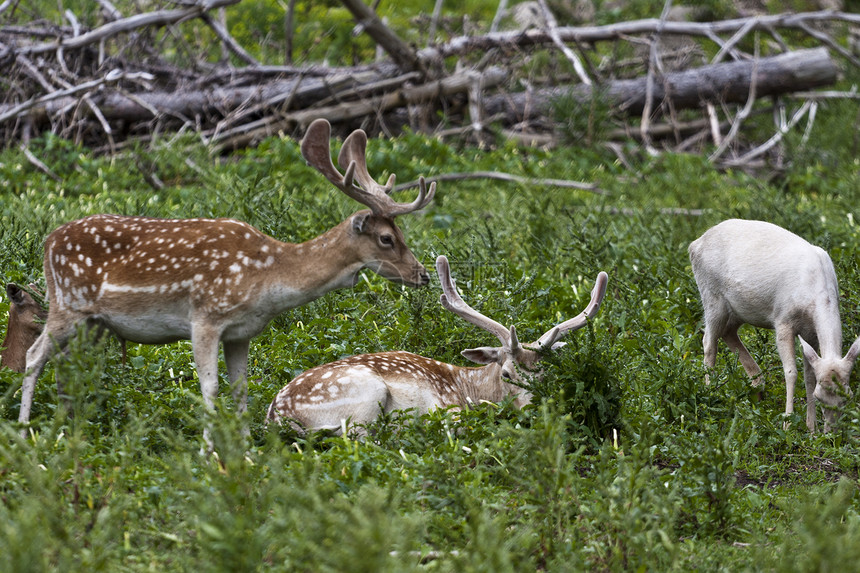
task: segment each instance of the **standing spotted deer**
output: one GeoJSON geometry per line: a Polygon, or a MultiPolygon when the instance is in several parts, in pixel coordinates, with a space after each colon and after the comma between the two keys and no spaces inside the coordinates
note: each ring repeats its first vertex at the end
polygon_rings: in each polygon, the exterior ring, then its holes
{"type": "Polygon", "coordinates": [[[762,384],[762,371],[738,336],[739,327],[746,324],[775,330],[777,348],[783,367],[786,384],[786,415],[791,414],[797,374],[794,338],[799,337],[802,344],[807,407],[806,425],[814,433],[816,425],[816,399],[824,403],[825,433],[836,419],[836,411],[852,393],[849,386],[850,374],[860,350],[860,338],[856,339],[843,358],[838,284],[832,261],[826,252],[787,230],[767,222],[729,219],[711,228],[689,246],[690,260],[704,309],[704,364],[709,370],[715,367],[718,340],[722,338],[730,349],[738,354],[740,363],[756,387],[762,384]]]}
{"type": "MultiPolygon", "coordinates": [[[[26,365],[26,352],[42,331],[42,322],[47,317],[47,313],[30,293],[14,283],[10,283],[5,287],[10,303],[6,335],[0,346],[1,351],[0,358],[0,365],[7,367],[15,371],[24,373],[26,365]]],[[[38,293],[35,285],[31,284],[30,289],[38,293]]]]}
{"type": "MultiPolygon", "coordinates": [[[[299,244],[283,243],[243,222],[231,219],[161,219],[97,214],[60,226],[46,238],[44,264],[49,310],[44,330],[28,352],[19,421],[28,424],[35,384],[50,356],[65,345],[79,323],[86,322],[106,328],[122,340],[156,345],[190,338],[204,402],[211,410],[218,390],[218,343],[223,343],[225,361],[239,415],[246,411],[249,343],[277,314],[312,301],[332,290],[355,286],[360,271],[367,267],[387,279],[413,287],[425,286],[430,276],[406,245],[401,230],[394,224],[394,217],[421,209],[431,201],[436,187],[420,178],[418,197],[411,203],[395,203],[388,195],[394,187],[395,175],[381,186],[368,174],[365,158],[367,136],[359,129],[346,138],[338,157],[344,175],[332,164],[329,145],[330,125],[324,119],[311,123],[301,144],[302,156],[337,188],[367,207],[315,239],[299,244]]],[[[203,434],[210,448],[208,428],[203,434]]]]}
{"type": "Polygon", "coordinates": [[[514,326],[508,328],[474,310],[466,304],[457,292],[446,256],[439,256],[436,265],[443,291],[439,301],[445,308],[471,323],[495,335],[501,342],[502,347],[483,347],[462,351],[463,356],[485,367],[460,367],[403,351],[385,352],[353,356],[313,368],[299,375],[279,392],[269,407],[267,421],[281,423],[288,419],[298,431],[327,429],[337,431],[347,424],[362,425],[374,421],[381,413],[410,408],[420,415],[432,409],[450,406],[464,406],[482,401],[498,402],[510,395],[516,395],[514,403],[519,408],[531,402],[531,394],[521,387],[520,369],[536,374],[541,352],[563,345],[559,341],[566,333],[581,328],[597,313],[606,292],[608,274],[599,272],[588,306],[579,315],[552,328],[535,342],[523,345],[518,340],[514,326]]]}

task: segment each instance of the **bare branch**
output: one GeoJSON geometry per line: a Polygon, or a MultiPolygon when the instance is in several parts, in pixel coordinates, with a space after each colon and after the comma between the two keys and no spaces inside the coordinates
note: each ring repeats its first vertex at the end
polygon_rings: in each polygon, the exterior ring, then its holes
{"type": "Polygon", "coordinates": [[[780,128],[768,141],[748,152],[739,158],[725,161],[724,164],[730,166],[741,166],[746,164],[753,159],[761,155],[780,142],[785,135],[798,123],[811,107],[813,102],[807,101],[801,107],[792,117],[788,123],[780,128]]]}
{"type": "Polygon", "coordinates": [[[26,54],[38,54],[53,51],[59,48],[72,49],[80,48],[139,28],[151,26],[163,26],[177,23],[190,18],[198,17],[209,10],[238,3],[241,0],[204,0],[187,9],[163,10],[140,14],[111,22],[84,34],[56,41],[19,47],[18,52],[26,54]]]}
{"type": "MultiPolygon", "coordinates": [[[[660,19],[648,19],[617,23],[603,26],[560,27],[556,30],[562,42],[594,43],[604,41],[615,41],[622,37],[636,36],[655,33],[658,29],[665,35],[691,36],[713,39],[720,34],[733,34],[748,25],[749,17],[715,22],[681,22],[667,21],[661,25],[660,19]]],[[[501,48],[520,50],[528,47],[552,44],[554,39],[543,29],[531,29],[526,31],[514,30],[488,34],[483,36],[463,36],[455,38],[446,44],[426,48],[419,51],[417,55],[423,61],[433,61],[474,51],[501,48]]],[[[791,13],[756,17],[754,29],[767,31],[780,28],[793,29],[803,31],[803,27],[816,22],[839,21],[859,25],[860,14],[834,11],[791,13]]]]}
{"type": "Polygon", "coordinates": [[[26,146],[22,145],[20,148],[27,158],[30,163],[34,165],[38,169],[56,181],[60,181],[63,179],[55,173],[45,164],[36,157],[26,146]]]}
{"type": "Polygon", "coordinates": [[[654,91],[654,82],[655,68],[659,71],[662,77],[662,66],[660,62],[658,48],[662,29],[666,22],[671,5],[671,0],[665,0],[664,6],[660,18],[660,25],[653,35],[650,46],[649,57],[649,62],[646,79],[645,104],[642,113],[642,117],[640,125],[640,133],[646,148],[651,155],[656,155],[657,152],[652,145],[648,130],[650,122],[654,91]]]}
{"type": "Polygon", "coordinates": [[[227,49],[234,54],[240,59],[249,65],[256,66],[261,64],[240,45],[234,39],[220,22],[207,13],[203,13],[200,17],[213,31],[227,49]]]}
{"type": "MultiPolygon", "coordinates": [[[[527,185],[551,186],[584,190],[599,194],[606,194],[595,184],[568,180],[541,178],[530,178],[502,172],[477,171],[464,173],[447,173],[425,178],[427,183],[473,179],[489,179],[507,181],[527,185]]],[[[407,190],[418,186],[418,180],[394,186],[393,192],[407,190]]]]}
{"type": "Polygon", "coordinates": [[[564,43],[558,33],[558,26],[555,18],[545,0],[538,0],[540,6],[543,14],[547,32],[555,45],[559,48],[568,60],[570,61],[583,84],[588,85],[592,85],[592,81],[588,76],[578,56],[569,48],[564,43]]]}
{"type": "Polygon", "coordinates": [[[718,148],[708,157],[709,161],[714,162],[721,156],[736,137],[740,129],[741,124],[749,115],[752,110],[756,97],[756,87],[758,79],[758,40],[756,37],[755,48],[755,57],[753,61],[753,67],[750,82],[750,91],[745,105],[738,113],[733,122],[728,135],[718,144],[718,148]]]}

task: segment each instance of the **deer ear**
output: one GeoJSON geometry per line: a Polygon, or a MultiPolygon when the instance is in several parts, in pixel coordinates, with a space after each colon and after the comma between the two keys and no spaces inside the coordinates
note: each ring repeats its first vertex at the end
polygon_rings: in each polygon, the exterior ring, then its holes
{"type": "Polygon", "coordinates": [[[819,356],[812,346],[807,343],[802,337],[798,337],[801,343],[803,354],[806,360],[813,366],[817,363],[820,358],[819,356]]]}
{"type": "Polygon", "coordinates": [[[6,287],[6,291],[9,298],[11,302],[16,304],[20,304],[24,302],[23,290],[15,283],[9,283],[6,287]]]}
{"type": "Polygon", "coordinates": [[[355,214],[352,218],[352,228],[354,232],[358,234],[362,234],[365,232],[367,220],[368,220],[372,213],[369,211],[362,211],[355,214]]]}
{"type": "Polygon", "coordinates": [[[500,348],[488,347],[481,347],[477,348],[464,350],[460,354],[472,362],[480,364],[490,364],[498,362],[501,352],[500,348]]]}
{"type": "Polygon", "coordinates": [[[851,346],[846,354],[845,359],[853,364],[856,360],[860,351],[860,337],[858,337],[851,346]]]}

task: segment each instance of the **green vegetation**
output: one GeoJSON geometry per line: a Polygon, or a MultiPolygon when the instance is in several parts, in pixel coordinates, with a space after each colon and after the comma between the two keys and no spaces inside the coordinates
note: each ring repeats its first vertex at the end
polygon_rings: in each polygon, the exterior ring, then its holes
{"type": "MultiPolygon", "coordinates": [[[[460,350],[497,341],[440,308],[438,282],[419,290],[398,286],[367,272],[354,290],[338,291],[279,317],[251,345],[249,439],[242,439],[225,380],[217,412],[205,418],[189,343],[129,347],[129,364],[122,367],[118,343],[78,337],[60,367],[50,363],[36,390],[30,437],[17,436],[21,375],[0,370],[0,571],[635,571],[842,570],[860,552],[860,405],[850,401],[835,433],[809,436],[800,414],[783,430],[784,383],[772,333],[747,329],[741,334],[766,374],[766,396],[757,402],[735,357],[722,345],[710,387],[703,384],[700,305],[685,248],[710,225],[730,217],[764,219],[788,228],[829,250],[837,269],[846,344],[860,333],[860,159],[860,108],[856,101],[822,102],[809,141],[791,133],[786,141],[787,168],[768,179],[714,168],[699,155],[645,155],[634,144],[622,149],[629,166],[595,142],[607,126],[599,97],[586,111],[558,102],[573,139],[594,144],[543,151],[498,141],[495,150],[463,148],[411,133],[369,143],[368,166],[380,181],[393,171],[401,182],[444,173],[490,170],[534,177],[596,181],[602,193],[478,180],[443,183],[427,212],[398,219],[409,244],[428,269],[439,254],[447,255],[466,301],[531,340],[585,306],[598,270],[610,273],[609,293],[595,321],[568,337],[565,349],[549,357],[532,406],[518,412],[509,402],[460,412],[437,411],[417,419],[408,413],[382,417],[367,441],[315,434],[306,438],[262,424],[270,401],[284,384],[307,368],[356,353],[401,349],[463,365],[460,350]],[[200,456],[202,423],[212,423],[218,459],[200,456]],[[67,381],[73,417],[58,407],[55,370],[67,381]]],[[[304,241],[332,227],[359,207],[303,162],[295,141],[278,137],[232,157],[216,157],[188,136],[108,158],[49,135],[29,147],[55,176],[46,175],[14,147],[0,154],[0,280],[42,284],[42,243],[48,232],[66,221],[99,212],[171,217],[237,217],[284,241],[304,241]]],[[[349,35],[353,25],[338,2],[298,2],[297,59],[345,65],[371,56],[373,45],[349,35]]],[[[232,33],[259,57],[280,61],[284,1],[232,6],[227,12],[232,33]]],[[[383,2],[380,9],[409,41],[422,42],[423,25],[408,18],[432,11],[432,1],[418,5],[383,2]]],[[[37,2],[19,7],[57,21],[66,7],[91,26],[97,19],[92,1],[37,2]]],[[[177,60],[215,45],[207,28],[157,31],[178,43],[177,60]]],[[[448,35],[462,32],[464,12],[486,23],[497,5],[477,0],[455,6],[441,27],[448,35]]],[[[658,13],[662,3],[648,0],[597,15],[601,22],[658,13]]],[[[802,384],[795,410],[804,413],[802,384]]]]}
{"type": "MultiPolygon", "coordinates": [[[[857,485],[860,409],[851,403],[837,433],[809,436],[799,415],[782,430],[784,383],[771,332],[747,330],[744,335],[769,380],[764,402],[753,401],[743,371],[724,347],[711,386],[702,384],[700,307],[685,248],[710,225],[729,217],[763,218],[794,230],[831,252],[840,279],[845,339],[860,335],[857,204],[860,182],[855,142],[857,103],[839,103],[821,110],[810,143],[790,142],[791,169],[769,184],[740,172],[717,172],[697,156],[634,157],[631,172],[600,148],[523,149],[501,142],[497,150],[458,149],[417,134],[370,142],[369,169],[380,176],[396,171],[401,182],[441,173],[490,169],[534,176],[596,181],[605,194],[474,180],[443,184],[427,213],[400,218],[410,245],[428,267],[439,253],[448,255],[465,298],[482,312],[518,327],[522,339],[532,339],[585,305],[598,270],[610,274],[609,294],[595,322],[570,336],[565,350],[550,358],[534,406],[519,412],[507,403],[461,413],[436,412],[417,420],[407,414],[383,418],[367,442],[323,436],[305,438],[263,425],[266,408],[277,390],[303,369],[355,353],[401,348],[464,365],[459,350],[495,341],[439,307],[439,285],[408,290],[368,273],[354,290],[337,291],[280,317],[251,344],[250,444],[241,440],[226,385],[214,423],[219,463],[199,456],[202,407],[189,344],[130,347],[128,367],[120,365],[118,344],[79,339],[61,369],[72,386],[74,418],[58,411],[51,365],[37,388],[32,437],[22,442],[16,428],[20,375],[0,371],[0,524],[0,570],[396,570],[821,570],[853,558],[860,536],[857,485]],[[706,209],[702,216],[662,214],[662,208],[706,209]],[[423,565],[416,555],[432,552],[434,558],[423,565]]],[[[236,216],[283,240],[304,241],[337,223],[358,207],[302,162],[295,141],[273,138],[237,157],[213,158],[191,141],[108,160],[57,138],[45,138],[31,147],[59,179],[42,174],[16,149],[0,155],[0,174],[5,186],[0,214],[0,274],[4,282],[41,282],[42,238],[59,223],[94,212],[179,216],[236,216]],[[167,184],[160,192],[146,186],[144,169],[167,184]]]]}

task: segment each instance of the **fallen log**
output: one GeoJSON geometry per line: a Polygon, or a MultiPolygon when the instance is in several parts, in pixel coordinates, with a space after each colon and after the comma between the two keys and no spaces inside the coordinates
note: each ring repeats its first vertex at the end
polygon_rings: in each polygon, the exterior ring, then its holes
{"type": "MultiPolygon", "coordinates": [[[[468,91],[474,81],[473,74],[466,72],[451,75],[440,80],[428,82],[422,85],[405,87],[384,94],[379,97],[338,103],[330,106],[320,107],[312,107],[276,117],[270,117],[263,121],[264,125],[256,126],[251,129],[239,128],[236,133],[222,134],[210,142],[218,149],[231,149],[244,147],[263,138],[297,126],[303,128],[316,118],[323,117],[334,123],[342,123],[353,119],[385,113],[397,108],[415,104],[423,104],[468,91]]],[[[490,68],[480,75],[480,81],[483,87],[487,89],[497,86],[509,76],[502,68],[490,68]]]]}
{"type": "MultiPolygon", "coordinates": [[[[836,83],[838,70],[825,47],[795,51],[756,60],[731,62],[704,66],[684,71],[669,73],[655,79],[652,94],[655,102],[662,102],[678,109],[702,107],[705,103],[743,103],[748,99],[754,76],[756,98],[767,97],[829,85],[836,83]]],[[[597,87],[582,85],[553,87],[518,93],[486,96],[484,100],[485,113],[490,116],[503,116],[506,123],[516,123],[543,116],[550,112],[552,103],[556,98],[571,97],[586,106],[597,90],[613,110],[629,115],[640,115],[645,107],[647,78],[611,81],[597,87]]],[[[654,106],[655,113],[662,106],[654,106]]]]}
{"type": "MultiPolygon", "coordinates": [[[[137,91],[128,86],[121,90],[113,91],[97,90],[104,82],[93,82],[92,88],[86,85],[78,86],[74,94],[53,93],[20,106],[0,105],[0,122],[17,117],[26,117],[35,124],[46,122],[53,117],[75,107],[78,100],[78,92],[91,90],[94,103],[108,121],[138,122],[167,117],[173,117],[183,121],[200,116],[222,119],[239,110],[262,106],[272,109],[288,107],[302,109],[344,90],[353,89],[364,83],[377,82],[389,76],[384,73],[366,71],[362,73],[336,74],[324,78],[299,76],[285,80],[277,80],[255,86],[233,87],[218,86],[202,89],[183,89],[171,91],[137,91]]],[[[396,71],[390,67],[387,72],[396,71]]]]}
{"type": "MultiPolygon", "coordinates": [[[[176,129],[191,129],[218,149],[245,147],[277,132],[297,133],[311,120],[322,116],[344,128],[357,123],[373,132],[395,133],[405,125],[424,130],[439,130],[443,124],[475,141],[484,141],[486,123],[497,123],[503,135],[520,129],[523,121],[548,127],[553,100],[568,97],[587,105],[599,96],[615,112],[636,116],[644,113],[642,133],[650,134],[647,123],[652,114],[715,103],[740,103],[790,92],[810,90],[836,81],[836,67],[826,49],[803,50],[763,59],[742,55],[737,43],[753,29],[774,35],[777,28],[799,29],[853,63],[857,60],[823,32],[806,30],[814,23],[858,23],[860,16],[841,12],[787,14],[704,23],[649,20],[573,28],[557,26],[546,2],[540,3],[548,24],[545,28],[457,38],[445,44],[432,44],[423,50],[401,40],[363,0],[340,0],[355,18],[358,30],[368,34],[391,59],[352,67],[260,65],[208,11],[237,3],[242,0],[188,0],[177,8],[125,17],[114,9],[105,23],[87,31],[70,12],[65,16],[73,25],[0,26],[0,65],[11,87],[0,98],[0,132],[6,142],[22,141],[47,130],[91,144],[107,140],[111,153],[117,149],[116,141],[142,139],[176,129]],[[652,61],[650,78],[609,80],[588,56],[590,44],[600,41],[626,41],[644,35],[700,36],[721,47],[711,66],[659,75],[652,61]],[[170,46],[148,45],[146,29],[179,25],[195,18],[210,28],[235,59],[252,65],[235,67],[227,60],[214,64],[202,56],[198,66],[179,66],[157,52],[170,46]],[[503,55],[538,49],[558,50],[574,65],[584,85],[593,78],[596,86],[568,85],[511,93],[524,83],[515,66],[521,60],[503,55]],[[716,63],[726,54],[737,60],[731,63],[716,63]],[[127,35],[134,39],[133,48],[121,40],[127,35]],[[459,56],[481,56],[480,61],[459,56]],[[718,35],[733,33],[727,41],[718,35]]],[[[679,133],[677,116],[669,118],[674,133],[679,133]]],[[[553,78],[552,68],[541,72],[553,78]]],[[[111,3],[98,0],[103,9],[111,3]]]]}
{"type": "MultiPolygon", "coordinates": [[[[566,43],[590,44],[658,33],[664,36],[700,37],[724,44],[718,35],[757,31],[772,33],[777,29],[792,29],[807,33],[811,28],[827,22],[841,22],[860,26],[860,14],[826,10],[814,12],[774,14],[712,22],[687,22],[665,21],[655,18],[623,22],[599,26],[560,27],[555,31],[558,39],[566,43]]],[[[440,61],[450,57],[498,49],[509,52],[518,52],[529,48],[550,46],[554,43],[553,36],[546,29],[535,29],[502,31],[479,36],[464,36],[455,38],[444,44],[432,46],[419,50],[417,54],[419,59],[426,62],[440,61]]],[[[839,49],[841,54],[856,63],[848,50],[839,49]]]]}

